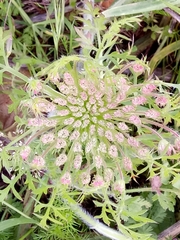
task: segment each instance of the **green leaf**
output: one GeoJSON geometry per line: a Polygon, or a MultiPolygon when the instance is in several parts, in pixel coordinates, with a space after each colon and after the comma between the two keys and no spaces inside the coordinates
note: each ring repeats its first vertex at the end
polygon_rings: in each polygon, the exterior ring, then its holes
{"type": "Polygon", "coordinates": [[[130,216],[136,221],[147,223],[156,223],[156,221],[150,219],[145,217],[139,216],[134,216],[136,215],[132,216],[132,215],[130,216]]]}
{"type": "Polygon", "coordinates": [[[170,55],[171,53],[180,49],[180,40],[175,42],[174,42],[165,47],[161,50],[159,51],[155,54],[154,55],[151,60],[149,64],[150,70],[151,68],[151,73],[153,72],[159,61],[160,61],[165,58],[165,57],[170,55]]]}
{"type": "Polygon", "coordinates": [[[3,231],[7,229],[18,225],[25,224],[37,224],[38,222],[33,219],[29,219],[24,217],[19,217],[21,218],[14,218],[3,221],[0,224],[0,231],[3,231]]]}
{"type": "MultiPolygon", "coordinates": [[[[151,206],[150,202],[146,201],[144,198],[140,197],[134,197],[127,195],[126,196],[127,200],[126,198],[124,205],[124,209],[122,210],[121,217],[123,220],[128,221],[129,218],[131,218],[138,221],[148,221],[144,218],[145,214],[151,206]]],[[[153,220],[149,219],[150,222],[153,220]]]]}
{"type": "MultiPolygon", "coordinates": [[[[103,14],[106,18],[118,16],[133,14],[141,14],[145,12],[155,11],[156,10],[160,10],[166,7],[167,7],[165,0],[164,2],[160,0],[156,0],[140,1],[136,3],[132,3],[124,5],[122,5],[122,1],[120,0],[113,6],[102,12],[103,14]]],[[[175,5],[180,4],[180,0],[169,0],[168,3],[171,4],[175,5]]]]}
{"type": "Polygon", "coordinates": [[[132,224],[133,225],[128,225],[128,228],[131,229],[135,229],[145,226],[143,225],[147,223],[141,222],[140,223],[132,224]]]}
{"type": "Polygon", "coordinates": [[[27,77],[23,74],[12,68],[8,66],[6,66],[2,64],[0,64],[0,69],[2,69],[1,72],[8,72],[12,74],[12,76],[16,76],[17,78],[21,79],[25,82],[28,82],[29,78],[27,77]]]}
{"type": "Polygon", "coordinates": [[[161,193],[157,195],[158,201],[159,199],[160,204],[165,210],[168,209],[171,211],[174,211],[174,206],[176,202],[176,195],[173,193],[167,192],[163,192],[165,193],[161,193]]]}
{"type": "Polygon", "coordinates": [[[10,186],[7,186],[6,188],[0,191],[0,202],[1,202],[5,201],[3,200],[6,199],[10,190],[10,186]]]}
{"type": "Polygon", "coordinates": [[[168,184],[170,177],[170,171],[168,167],[164,166],[162,166],[160,176],[161,176],[161,180],[163,184],[168,184]]]}
{"type": "Polygon", "coordinates": [[[177,6],[175,6],[171,4],[167,1],[166,3],[167,7],[171,8],[171,9],[179,14],[180,14],[180,8],[177,6]]]}
{"type": "MultiPolygon", "coordinates": [[[[19,179],[20,179],[21,175],[21,174],[18,175],[12,179],[7,178],[6,176],[2,174],[2,178],[5,183],[9,184],[7,188],[5,189],[7,191],[6,189],[10,189],[9,190],[11,189],[16,198],[20,200],[21,202],[22,200],[22,199],[20,195],[16,190],[14,186],[19,179]]],[[[1,190],[1,196],[2,198],[2,193],[5,191],[3,190],[2,192],[1,190]]]]}
{"type": "Polygon", "coordinates": [[[172,184],[175,188],[180,189],[180,175],[176,175],[172,181],[172,184]]]}

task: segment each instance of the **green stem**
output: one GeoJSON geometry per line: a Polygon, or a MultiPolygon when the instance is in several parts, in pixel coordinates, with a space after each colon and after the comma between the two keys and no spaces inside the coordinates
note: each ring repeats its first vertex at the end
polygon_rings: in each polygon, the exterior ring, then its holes
{"type": "Polygon", "coordinates": [[[8,145],[8,147],[12,146],[18,142],[19,141],[23,139],[30,134],[31,134],[32,130],[33,129],[29,129],[29,130],[25,132],[21,135],[15,138],[15,140],[11,141],[8,145]]]}
{"type": "MultiPolygon", "coordinates": [[[[142,188],[132,189],[128,189],[127,188],[126,193],[130,193],[145,192],[157,192],[151,189],[153,188],[149,187],[147,188],[142,188]]],[[[179,195],[179,190],[164,188],[160,188],[159,190],[163,192],[168,192],[173,193],[177,195],[179,195]]]]}
{"type": "MultiPolygon", "coordinates": [[[[25,145],[28,145],[35,139],[40,135],[41,135],[41,133],[45,132],[47,129],[47,131],[51,129],[52,128],[42,128],[44,129],[40,130],[34,134],[31,138],[29,138],[25,145]]],[[[32,131],[32,130],[31,129],[31,131],[32,131]]]]}
{"type": "Polygon", "coordinates": [[[35,230],[34,226],[33,228],[29,229],[29,231],[23,236],[18,240],[26,240],[28,236],[30,236],[31,233],[35,231],[35,230]]]}
{"type": "Polygon", "coordinates": [[[152,125],[157,126],[164,129],[169,132],[171,132],[174,136],[179,137],[179,134],[175,131],[167,126],[161,123],[156,122],[151,120],[145,119],[144,118],[144,122],[148,123],[152,125]]]}
{"type": "Polygon", "coordinates": [[[133,73],[134,77],[134,85],[135,85],[139,84],[137,82],[137,74],[133,73]]]}
{"type": "MultiPolygon", "coordinates": [[[[33,213],[34,209],[35,200],[34,199],[32,196],[32,191],[28,189],[26,192],[24,199],[23,206],[24,204],[23,214],[25,214],[25,216],[31,217],[33,213]]],[[[29,237],[29,232],[32,226],[31,224],[22,224],[24,225],[20,225],[17,229],[16,238],[16,240],[23,239],[24,239],[25,236],[26,238],[26,240],[30,239],[28,238],[27,237],[27,233],[29,237]]],[[[38,185],[39,184],[35,183],[36,187],[38,187],[38,185]]]]}

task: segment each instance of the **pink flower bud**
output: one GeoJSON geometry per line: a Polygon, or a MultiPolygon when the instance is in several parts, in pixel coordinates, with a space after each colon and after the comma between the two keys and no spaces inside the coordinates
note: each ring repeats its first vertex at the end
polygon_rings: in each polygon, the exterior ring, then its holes
{"type": "Polygon", "coordinates": [[[64,81],[66,84],[67,85],[74,85],[74,80],[70,73],[64,73],[64,81]]]}
{"type": "Polygon", "coordinates": [[[104,184],[105,183],[102,177],[103,176],[97,175],[96,175],[93,180],[92,185],[94,187],[102,187],[104,184]]]}
{"type": "Polygon", "coordinates": [[[158,146],[158,150],[159,154],[167,154],[169,156],[173,154],[174,152],[175,154],[175,150],[174,148],[169,142],[164,139],[163,139],[159,142],[158,146]]]}
{"type": "Polygon", "coordinates": [[[118,157],[118,151],[116,146],[115,145],[111,145],[109,148],[109,151],[108,152],[110,156],[115,158],[118,157]]]}
{"type": "Polygon", "coordinates": [[[132,162],[130,158],[126,157],[124,157],[123,160],[123,165],[125,170],[127,171],[131,171],[132,169],[132,162]]]}
{"type": "Polygon", "coordinates": [[[160,113],[157,111],[153,109],[148,110],[145,114],[145,117],[148,118],[155,119],[159,119],[160,117],[160,113]]]}
{"type": "Polygon", "coordinates": [[[118,181],[113,184],[113,188],[114,190],[119,192],[121,195],[125,190],[125,182],[122,180],[120,180],[118,181]]]}
{"type": "Polygon", "coordinates": [[[176,137],[175,144],[175,149],[179,151],[180,151],[180,137],[178,137],[177,139],[176,137]]]}
{"type": "Polygon", "coordinates": [[[31,165],[35,168],[39,169],[43,169],[45,166],[45,161],[43,157],[39,156],[35,156],[33,160],[32,161],[31,165]]]}
{"type": "Polygon", "coordinates": [[[130,116],[129,120],[131,120],[129,121],[135,125],[140,125],[141,123],[141,118],[140,120],[139,116],[133,115],[131,116],[130,116]]]}
{"type": "Polygon", "coordinates": [[[80,177],[82,182],[82,184],[86,185],[89,184],[89,183],[91,179],[89,172],[83,172],[80,177]]]}
{"type": "Polygon", "coordinates": [[[163,107],[167,105],[168,99],[164,96],[158,96],[155,101],[155,103],[161,107],[163,107]]]}
{"type": "Polygon", "coordinates": [[[145,84],[147,85],[143,86],[142,91],[142,93],[147,95],[151,94],[155,89],[156,91],[156,85],[154,84],[149,83],[151,84],[145,84]]]}
{"type": "Polygon", "coordinates": [[[28,157],[31,151],[31,148],[29,146],[25,146],[25,147],[22,151],[21,149],[20,156],[24,159],[22,160],[26,160],[28,157]]]}
{"type": "Polygon", "coordinates": [[[161,185],[162,185],[160,176],[154,176],[154,177],[150,179],[151,185],[152,190],[156,192],[158,193],[156,194],[160,194],[160,189],[161,185]]]}
{"type": "Polygon", "coordinates": [[[133,64],[132,68],[134,72],[138,74],[142,74],[144,71],[144,67],[140,64],[136,63],[134,64],[133,64]]]}
{"type": "Polygon", "coordinates": [[[139,147],[139,142],[136,138],[132,137],[128,137],[127,142],[128,140],[129,145],[135,147],[139,147]]]}
{"type": "Polygon", "coordinates": [[[136,106],[139,105],[144,105],[146,103],[147,99],[143,96],[139,96],[134,98],[133,97],[132,104],[136,106]]]}
{"type": "Polygon", "coordinates": [[[71,176],[69,172],[67,172],[61,177],[60,181],[62,184],[67,185],[71,184],[71,176]]]}

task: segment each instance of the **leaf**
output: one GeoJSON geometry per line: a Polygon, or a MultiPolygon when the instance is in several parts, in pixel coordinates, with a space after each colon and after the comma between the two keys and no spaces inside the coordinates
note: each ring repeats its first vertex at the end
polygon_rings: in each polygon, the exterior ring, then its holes
{"type": "MultiPolygon", "coordinates": [[[[122,210],[121,217],[124,221],[126,221],[130,218],[131,218],[137,221],[147,221],[144,217],[144,215],[148,210],[151,206],[150,202],[146,201],[144,198],[140,197],[134,197],[127,195],[126,196],[127,200],[126,198],[124,205],[124,209],[122,210]]],[[[152,220],[151,219],[147,220],[150,222],[152,222],[152,220]]]]}
{"type": "Polygon", "coordinates": [[[37,77],[39,76],[43,76],[50,73],[56,74],[59,70],[59,69],[63,68],[68,64],[72,62],[84,61],[83,60],[83,59],[79,57],[81,56],[76,55],[73,55],[69,56],[62,56],[59,60],[55,61],[47,66],[47,67],[42,70],[38,72],[37,77]]]}
{"type": "MultiPolygon", "coordinates": [[[[160,10],[166,7],[167,7],[165,0],[164,2],[160,0],[149,0],[147,1],[140,1],[136,3],[132,3],[124,5],[122,5],[122,1],[119,1],[115,4],[116,5],[109,8],[108,9],[108,10],[102,12],[103,15],[107,18],[111,17],[127,15],[132,14],[141,14],[145,12],[148,12],[156,10],[160,10]]],[[[175,5],[180,4],[180,0],[168,0],[168,3],[171,4],[175,5]]]]}
{"type": "Polygon", "coordinates": [[[22,216],[26,218],[26,219],[30,219],[30,217],[23,212],[21,211],[16,207],[12,205],[5,201],[2,201],[2,204],[7,206],[8,208],[13,210],[14,211],[18,213],[22,216]]]}
{"type": "Polygon", "coordinates": [[[161,169],[160,174],[161,180],[163,184],[168,184],[170,177],[170,169],[168,167],[164,166],[162,166],[161,169]]]}
{"type": "Polygon", "coordinates": [[[167,0],[166,5],[174,11],[178,13],[179,14],[180,14],[180,10],[178,6],[177,7],[171,4],[170,4],[167,0]]]}
{"type": "Polygon", "coordinates": [[[1,177],[3,181],[4,182],[8,184],[10,184],[11,180],[11,179],[7,177],[7,176],[2,173],[1,177]]]}
{"type": "Polygon", "coordinates": [[[133,216],[131,215],[132,218],[136,221],[142,222],[141,221],[145,223],[156,223],[156,221],[150,219],[145,217],[139,216],[134,216],[136,215],[133,216]]]}
{"type": "Polygon", "coordinates": [[[0,63],[0,66],[1,72],[7,72],[13,76],[18,78],[19,79],[25,81],[23,82],[28,82],[29,80],[29,78],[25,75],[15,69],[11,68],[10,66],[6,66],[6,65],[0,63]]]}
{"type": "MultiPolygon", "coordinates": [[[[161,207],[161,206],[158,200],[157,200],[152,203],[152,207],[150,209],[148,213],[148,218],[152,218],[151,219],[156,221],[158,224],[164,221],[165,218],[167,214],[165,209],[161,207]]],[[[149,197],[152,201],[152,198],[153,194],[151,193],[150,192],[149,197]]]]}
{"type": "Polygon", "coordinates": [[[7,229],[18,225],[25,224],[37,224],[38,222],[31,218],[32,219],[24,218],[26,217],[21,217],[19,218],[14,218],[3,221],[0,224],[0,231],[3,231],[7,229]]]}
{"type": "Polygon", "coordinates": [[[14,186],[18,180],[19,180],[21,175],[20,174],[15,177],[10,179],[4,175],[2,173],[2,178],[4,182],[9,184],[8,187],[10,187],[12,191],[16,198],[20,200],[21,202],[22,200],[22,199],[20,195],[16,190],[14,186]]]}
{"type": "Polygon", "coordinates": [[[151,68],[151,73],[153,72],[159,61],[160,61],[166,57],[167,56],[171,54],[171,53],[180,49],[180,40],[173,43],[169,44],[167,44],[169,45],[165,47],[161,50],[154,54],[154,55],[151,60],[149,64],[150,70],[151,68]]]}
{"type": "Polygon", "coordinates": [[[1,203],[5,200],[3,199],[6,199],[10,190],[10,186],[7,186],[6,188],[0,191],[0,201],[1,203]]]}
{"type": "MultiPolygon", "coordinates": [[[[153,227],[149,224],[144,224],[142,227],[137,229],[139,231],[137,232],[144,233],[144,232],[147,233],[152,233],[150,234],[155,233],[153,231],[153,227]]],[[[152,239],[154,240],[154,238],[152,239]]]]}
{"type": "Polygon", "coordinates": [[[178,189],[180,189],[180,175],[176,175],[172,181],[173,188],[174,187],[178,189]]]}
{"type": "MultiPolygon", "coordinates": [[[[138,229],[144,226],[146,223],[142,222],[141,223],[131,224],[133,225],[128,225],[128,228],[131,229],[137,229],[138,227],[138,229]]],[[[142,232],[144,232],[143,230],[142,232]]],[[[147,225],[146,224],[146,226],[147,226],[147,225]]]]}
{"type": "Polygon", "coordinates": [[[168,209],[173,212],[174,210],[174,206],[176,202],[176,195],[174,193],[168,192],[163,192],[165,193],[161,193],[157,195],[159,201],[161,206],[166,210],[167,209],[168,209]]]}

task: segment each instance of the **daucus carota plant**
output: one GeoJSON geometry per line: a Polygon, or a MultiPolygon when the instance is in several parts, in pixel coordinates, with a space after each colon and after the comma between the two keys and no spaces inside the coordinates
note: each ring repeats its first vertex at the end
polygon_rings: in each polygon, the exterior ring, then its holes
{"type": "MultiPolygon", "coordinates": [[[[168,92],[158,90],[162,82],[151,80],[138,84],[134,85],[125,78],[124,74],[116,75],[102,67],[96,67],[88,69],[83,73],[79,74],[73,66],[71,70],[66,66],[53,73],[53,69],[46,79],[50,82],[47,84],[41,83],[40,91],[31,89],[31,82],[40,84],[39,80],[29,79],[30,83],[27,88],[31,95],[30,99],[22,100],[21,107],[27,109],[35,115],[27,120],[27,126],[35,133],[26,143],[27,147],[23,149],[20,154],[24,160],[28,161],[32,155],[30,147],[31,143],[37,138],[41,148],[46,150],[34,157],[31,164],[44,168],[46,158],[50,152],[56,157],[54,164],[59,167],[64,166],[62,173],[64,174],[61,179],[64,184],[71,184],[73,179],[73,183],[78,182],[79,185],[89,184],[91,179],[90,175],[95,169],[96,173],[91,184],[96,187],[108,186],[112,179],[116,178],[115,170],[110,174],[111,166],[117,165],[120,174],[119,178],[122,179],[124,170],[132,173],[135,166],[140,165],[133,160],[138,158],[144,160],[150,159],[155,155],[157,159],[165,155],[171,155],[179,152],[179,134],[165,124],[170,117],[169,111],[173,104],[173,99],[168,92]],[[77,172],[82,172],[81,177],[76,179],[77,172]],[[53,84],[56,90],[49,86],[47,86],[53,84]],[[105,173],[108,167],[109,174],[105,173]]],[[[136,62],[131,69],[137,69],[136,62]]]]}
{"type": "MultiPolygon", "coordinates": [[[[95,53],[94,59],[90,57],[91,45],[84,56],[75,56],[63,57],[59,60],[54,62],[40,72],[33,78],[27,78],[26,84],[23,89],[15,89],[12,94],[13,105],[11,109],[19,104],[20,117],[16,117],[18,128],[23,129],[24,133],[13,139],[0,153],[1,162],[6,168],[15,170],[20,176],[25,175],[27,187],[32,191],[35,206],[34,211],[37,217],[41,218],[41,226],[46,227],[47,221],[58,222],[50,213],[50,209],[55,210],[54,216],[62,216],[54,206],[55,199],[61,197],[84,222],[92,228],[113,239],[124,239],[151,239],[150,234],[138,232],[138,228],[148,223],[155,223],[154,219],[148,218],[148,211],[152,203],[142,194],[136,193],[153,192],[153,202],[159,200],[162,208],[172,210],[180,188],[179,167],[180,143],[180,134],[169,126],[173,120],[178,126],[179,118],[179,96],[172,95],[167,83],[151,78],[139,82],[138,77],[148,71],[148,67],[145,62],[129,57],[132,61],[127,64],[127,59],[119,59],[128,53],[110,53],[112,46],[119,37],[118,31],[121,24],[116,20],[109,27],[107,32],[104,26],[104,19],[95,18],[93,30],[96,30],[97,47],[92,46],[95,53]],[[101,207],[102,211],[100,215],[95,217],[101,218],[106,225],[101,224],[77,205],[83,194],[88,195],[93,194],[96,206],[101,207]],[[49,190],[51,196],[47,205],[40,203],[41,195],[49,190]],[[141,183],[141,188],[130,187],[133,181],[137,181],[141,176],[145,177],[145,182],[141,183]],[[44,216],[38,216],[37,212],[47,207],[44,216]],[[117,231],[107,228],[112,225],[116,227],[117,231]],[[77,71],[78,63],[84,67],[77,71]],[[123,74],[125,70],[129,70],[129,76],[123,74]],[[100,35],[100,30],[105,32],[104,36],[100,35]],[[98,31],[98,24],[102,27],[98,31]],[[115,67],[111,67],[113,61],[115,67]]],[[[22,199],[14,189],[16,177],[10,185],[15,195],[22,199]]],[[[86,46],[87,35],[79,41],[86,46]]],[[[134,18],[126,22],[131,23],[134,18]]]]}
{"type": "MultiPolygon", "coordinates": [[[[24,142],[23,146],[13,148],[15,152],[13,158],[23,166],[24,171],[31,169],[46,173],[52,181],[70,188],[74,188],[81,192],[101,194],[103,201],[98,203],[102,206],[103,212],[101,216],[106,224],[115,221],[119,229],[128,236],[141,238],[141,234],[133,232],[128,226],[129,218],[135,223],[139,222],[143,225],[148,222],[154,222],[144,216],[151,204],[141,197],[132,197],[127,193],[134,192],[155,191],[155,200],[159,199],[160,203],[167,197],[174,201],[176,191],[179,187],[179,162],[180,138],[179,133],[166,125],[173,119],[178,120],[177,106],[178,98],[171,95],[163,82],[152,79],[136,84],[121,73],[115,74],[107,68],[100,65],[94,60],[89,59],[84,62],[84,71],[80,73],[76,70],[78,60],[85,61],[78,57],[72,56],[63,58],[42,71],[39,75],[47,76],[45,81],[36,78],[30,79],[23,91],[24,96],[20,102],[20,108],[23,113],[23,118],[18,118],[19,126],[24,125],[27,130],[21,137],[24,142]],[[147,179],[144,188],[134,189],[128,189],[128,184],[142,173],[144,173],[147,179]],[[125,226],[121,224],[121,218],[126,222],[125,226]],[[110,201],[109,197],[113,197],[114,201],[110,201]],[[106,214],[111,213],[111,217],[106,214]]],[[[133,76],[141,74],[146,70],[146,65],[142,62],[131,62],[130,66],[133,76]]],[[[172,210],[173,205],[165,207],[172,210]]],[[[142,235],[142,240],[149,235],[142,235]]],[[[9,150],[7,146],[4,150],[9,150]]]]}

